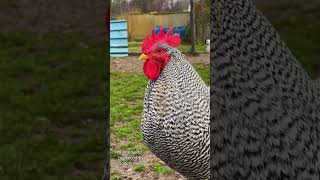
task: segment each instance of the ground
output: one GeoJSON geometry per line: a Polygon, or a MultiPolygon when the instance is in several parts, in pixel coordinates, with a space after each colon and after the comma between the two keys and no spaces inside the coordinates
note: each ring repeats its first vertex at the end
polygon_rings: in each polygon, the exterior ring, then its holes
{"type": "MultiPolygon", "coordinates": [[[[111,82],[110,86],[111,90],[111,159],[111,165],[112,179],[119,179],[148,180],[152,179],[173,180],[183,180],[184,178],[178,173],[168,167],[159,159],[155,155],[151,153],[143,142],[140,128],[140,124],[143,107],[143,98],[145,89],[147,84],[147,80],[143,73],[143,61],[138,60],[139,56],[130,56],[125,58],[111,58],[111,82]]],[[[206,83],[209,83],[209,54],[207,53],[195,55],[187,55],[186,59],[193,65],[204,79],[206,83]]]]}

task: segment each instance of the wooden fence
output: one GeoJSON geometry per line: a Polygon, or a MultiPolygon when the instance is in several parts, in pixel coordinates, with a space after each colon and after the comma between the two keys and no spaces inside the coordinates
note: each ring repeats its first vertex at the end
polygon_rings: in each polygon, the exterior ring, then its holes
{"type": "Polygon", "coordinates": [[[189,24],[190,18],[190,12],[179,12],[177,13],[160,13],[138,14],[131,14],[117,17],[119,18],[117,19],[124,19],[127,21],[128,27],[128,34],[129,40],[140,40],[145,39],[146,35],[150,34],[152,28],[156,26],[173,27],[186,26],[189,24]]]}

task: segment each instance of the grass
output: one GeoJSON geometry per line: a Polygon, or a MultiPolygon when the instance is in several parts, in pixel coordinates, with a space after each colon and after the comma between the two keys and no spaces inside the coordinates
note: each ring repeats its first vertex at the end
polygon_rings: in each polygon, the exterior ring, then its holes
{"type": "MultiPolygon", "coordinates": [[[[129,52],[132,51],[141,51],[141,42],[137,42],[134,41],[130,42],[129,43],[129,48],[128,46],[129,52]]],[[[181,45],[177,47],[181,52],[189,52],[191,48],[191,45],[187,44],[181,44],[181,45]]],[[[196,44],[195,46],[195,50],[198,51],[206,51],[206,45],[204,44],[196,44]]]]}
{"type": "Polygon", "coordinates": [[[21,179],[25,180],[40,179],[100,179],[103,173],[103,162],[105,158],[105,137],[104,133],[106,98],[105,90],[107,77],[105,72],[106,64],[103,42],[99,42],[81,34],[66,34],[62,35],[52,34],[40,35],[33,32],[18,32],[0,33],[0,79],[1,83],[0,94],[0,176],[2,180],[21,179]]]}
{"type": "Polygon", "coordinates": [[[112,170],[111,175],[112,178],[110,179],[115,180],[119,180],[123,179],[121,176],[120,172],[117,170],[112,170]]]}
{"type": "Polygon", "coordinates": [[[144,172],[146,169],[147,168],[143,165],[138,165],[134,167],[133,170],[137,172],[144,172]]]}
{"type": "Polygon", "coordinates": [[[121,157],[122,155],[120,153],[113,150],[110,150],[110,159],[117,159],[121,157]]]}
{"type": "Polygon", "coordinates": [[[169,175],[174,173],[174,171],[170,168],[159,163],[157,163],[152,166],[152,172],[153,170],[156,174],[163,175],[169,175]]]}
{"type": "Polygon", "coordinates": [[[111,134],[111,141],[116,142],[122,140],[128,141],[133,143],[142,142],[142,135],[140,129],[140,121],[141,115],[143,108],[143,99],[145,88],[147,81],[145,77],[141,74],[137,74],[129,73],[128,74],[116,72],[111,72],[110,91],[110,110],[111,114],[110,118],[111,134]]]}

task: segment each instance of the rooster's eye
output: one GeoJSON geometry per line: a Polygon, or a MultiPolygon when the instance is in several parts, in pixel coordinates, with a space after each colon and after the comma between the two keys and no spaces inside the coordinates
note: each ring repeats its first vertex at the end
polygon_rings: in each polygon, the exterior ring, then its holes
{"type": "Polygon", "coordinates": [[[160,50],[159,52],[158,50],[153,53],[158,55],[159,53],[160,55],[160,50]]]}

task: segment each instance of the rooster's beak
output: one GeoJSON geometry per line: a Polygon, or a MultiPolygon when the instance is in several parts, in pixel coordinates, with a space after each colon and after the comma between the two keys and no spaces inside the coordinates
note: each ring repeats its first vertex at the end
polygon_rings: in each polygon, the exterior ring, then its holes
{"type": "Polygon", "coordinates": [[[148,59],[148,56],[145,54],[141,54],[139,58],[139,60],[144,60],[144,61],[148,59]]]}

